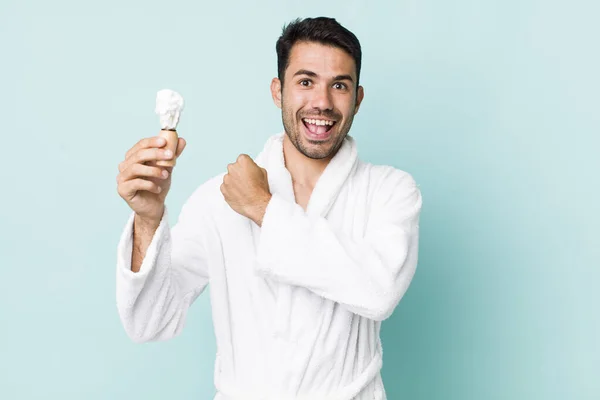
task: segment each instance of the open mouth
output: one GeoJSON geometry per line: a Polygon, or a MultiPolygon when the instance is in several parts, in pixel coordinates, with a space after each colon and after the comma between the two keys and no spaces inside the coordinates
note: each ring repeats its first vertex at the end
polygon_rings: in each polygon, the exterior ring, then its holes
{"type": "Polygon", "coordinates": [[[312,139],[319,140],[327,139],[330,135],[333,127],[337,122],[332,120],[323,119],[319,119],[303,118],[302,122],[305,128],[305,132],[308,137],[312,139]]]}

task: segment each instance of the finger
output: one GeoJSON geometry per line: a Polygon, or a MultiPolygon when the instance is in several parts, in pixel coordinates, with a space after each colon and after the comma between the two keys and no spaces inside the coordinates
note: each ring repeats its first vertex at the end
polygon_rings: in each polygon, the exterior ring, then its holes
{"type": "Polygon", "coordinates": [[[233,170],[234,165],[235,164],[231,163],[227,165],[227,168],[228,174],[231,174],[233,170]]]}
{"type": "Polygon", "coordinates": [[[126,160],[141,150],[153,147],[163,147],[166,143],[166,139],[160,136],[154,136],[152,137],[144,138],[139,141],[129,150],[127,152],[125,156],[125,160],[126,160]]]}
{"type": "Polygon", "coordinates": [[[125,199],[129,200],[134,197],[137,192],[142,190],[147,191],[158,194],[162,191],[162,188],[157,184],[148,180],[138,178],[136,179],[130,180],[123,183],[119,184],[118,189],[119,194],[125,199]]]}
{"type": "Polygon", "coordinates": [[[143,177],[152,177],[160,179],[166,179],[170,173],[167,170],[159,167],[146,165],[135,163],[128,168],[123,171],[118,177],[117,182],[124,182],[130,180],[134,178],[143,177]]]}
{"type": "Polygon", "coordinates": [[[150,163],[155,161],[172,159],[172,156],[168,157],[165,155],[166,149],[158,148],[146,148],[140,150],[132,155],[126,160],[120,164],[120,170],[123,171],[130,167],[132,165],[137,163],[140,164],[150,163]]]}

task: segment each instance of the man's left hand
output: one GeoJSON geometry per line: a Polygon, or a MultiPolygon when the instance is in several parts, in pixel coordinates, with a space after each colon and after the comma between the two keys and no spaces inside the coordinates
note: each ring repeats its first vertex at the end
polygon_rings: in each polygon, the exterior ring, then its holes
{"type": "Polygon", "coordinates": [[[259,167],[247,154],[241,154],[235,163],[229,164],[227,168],[228,173],[224,175],[222,184],[220,188],[225,200],[234,211],[254,221],[257,225],[261,226],[264,214],[271,197],[266,169],[259,167]]]}

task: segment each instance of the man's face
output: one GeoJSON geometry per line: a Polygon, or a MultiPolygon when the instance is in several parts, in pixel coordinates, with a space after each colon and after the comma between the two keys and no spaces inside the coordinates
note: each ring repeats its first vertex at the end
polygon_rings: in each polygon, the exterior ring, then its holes
{"type": "Polygon", "coordinates": [[[282,109],[282,117],[286,134],[299,152],[312,159],[331,159],[340,147],[351,127],[354,116],[357,112],[364,95],[362,86],[356,89],[357,76],[354,59],[342,49],[313,42],[298,42],[292,48],[282,87],[280,80],[274,77],[271,87],[272,95],[277,106],[282,109]]]}

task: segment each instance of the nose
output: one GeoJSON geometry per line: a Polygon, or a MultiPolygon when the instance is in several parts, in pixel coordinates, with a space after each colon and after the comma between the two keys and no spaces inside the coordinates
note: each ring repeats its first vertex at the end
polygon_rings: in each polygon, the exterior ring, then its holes
{"type": "Polygon", "coordinates": [[[333,110],[333,103],[329,87],[325,86],[313,91],[312,105],[313,109],[328,110],[333,110]]]}

